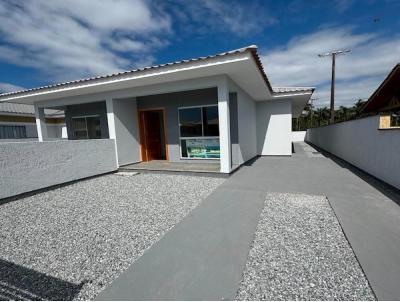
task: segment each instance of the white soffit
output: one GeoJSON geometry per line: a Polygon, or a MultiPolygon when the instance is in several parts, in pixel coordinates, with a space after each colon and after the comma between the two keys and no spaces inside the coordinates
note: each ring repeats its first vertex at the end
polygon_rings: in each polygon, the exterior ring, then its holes
{"type": "Polygon", "coordinates": [[[307,95],[307,94],[295,96],[290,98],[292,101],[292,113],[293,117],[297,117],[300,116],[306,105],[309,101],[311,96],[311,92],[310,94],[307,95]]]}

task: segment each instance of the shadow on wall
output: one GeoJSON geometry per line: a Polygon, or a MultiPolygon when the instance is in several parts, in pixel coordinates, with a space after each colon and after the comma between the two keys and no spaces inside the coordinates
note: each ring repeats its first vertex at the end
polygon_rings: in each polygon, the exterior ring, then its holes
{"type": "Polygon", "coordinates": [[[261,156],[256,156],[251,159],[247,161],[242,165],[246,166],[250,166],[249,167],[253,166],[260,157],[261,156]]]}
{"type": "Polygon", "coordinates": [[[52,277],[28,268],[0,259],[0,300],[71,300],[78,294],[84,284],[82,283],[78,285],[52,277]]]}
{"type": "Polygon", "coordinates": [[[341,168],[346,169],[360,178],[379,191],[384,195],[400,206],[400,190],[381,180],[349,163],[342,159],[328,152],[309,142],[306,143],[310,145],[318,151],[324,156],[330,159],[340,166],[341,168]]]}

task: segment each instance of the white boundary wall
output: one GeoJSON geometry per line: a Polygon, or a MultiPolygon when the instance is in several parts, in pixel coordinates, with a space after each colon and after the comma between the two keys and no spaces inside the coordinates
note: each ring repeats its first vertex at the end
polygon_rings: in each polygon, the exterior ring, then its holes
{"type": "Polygon", "coordinates": [[[303,142],[305,140],[306,132],[307,131],[292,131],[292,142],[303,142]]]}
{"type": "Polygon", "coordinates": [[[113,140],[103,139],[97,140],[84,140],[68,141],[64,140],[40,142],[22,142],[0,143],[0,199],[35,190],[109,172],[117,170],[115,150],[115,144],[113,140]]]}
{"type": "Polygon", "coordinates": [[[400,189],[400,129],[396,129],[378,130],[379,124],[379,116],[374,116],[357,120],[345,122],[323,127],[310,129],[307,131],[306,140],[307,141],[341,158],[362,170],[400,189]]]}

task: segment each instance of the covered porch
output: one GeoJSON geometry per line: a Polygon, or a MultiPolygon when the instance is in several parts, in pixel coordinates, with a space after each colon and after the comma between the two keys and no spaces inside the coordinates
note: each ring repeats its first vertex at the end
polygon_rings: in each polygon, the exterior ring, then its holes
{"type": "Polygon", "coordinates": [[[66,122],[68,130],[68,139],[72,140],[81,139],[111,139],[115,141],[116,159],[119,167],[132,169],[216,173],[231,173],[235,165],[232,162],[229,103],[229,91],[228,78],[221,76],[200,79],[193,81],[181,81],[168,85],[161,85],[116,91],[100,94],[66,98],[44,102],[35,105],[37,126],[40,141],[49,140],[46,131],[43,127],[43,113],[45,108],[62,108],[66,113],[66,122]]]}

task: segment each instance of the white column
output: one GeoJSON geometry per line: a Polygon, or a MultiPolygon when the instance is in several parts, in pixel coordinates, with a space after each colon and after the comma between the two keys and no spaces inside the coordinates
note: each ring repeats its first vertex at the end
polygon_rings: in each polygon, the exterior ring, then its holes
{"type": "Polygon", "coordinates": [[[38,136],[38,140],[41,142],[42,142],[48,139],[47,129],[45,117],[44,108],[39,108],[37,104],[35,104],[34,107],[35,112],[36,124],[38,136]]]}
{"type": "Polygon", "coordinates": [[[218,84],[218,103],[219,125],[220,149],[220,172],[225,173],[230,173],[232,165],[231,164],[231,151],[230,128],[230,124],[229,101],[229,91],[228,84],[226,78],[218,84]]]}
{"type": "Polygon", "coordinates": [[[107,117],[109,136],[109,138],[114,140],[115,146],[116,162],[118,167],[119,167],[118,160],[118,154],[116,137],[115,118],[114,112],[114,108],[113,99],[111,98],[107,98],[106,101],[107,117]]]}

